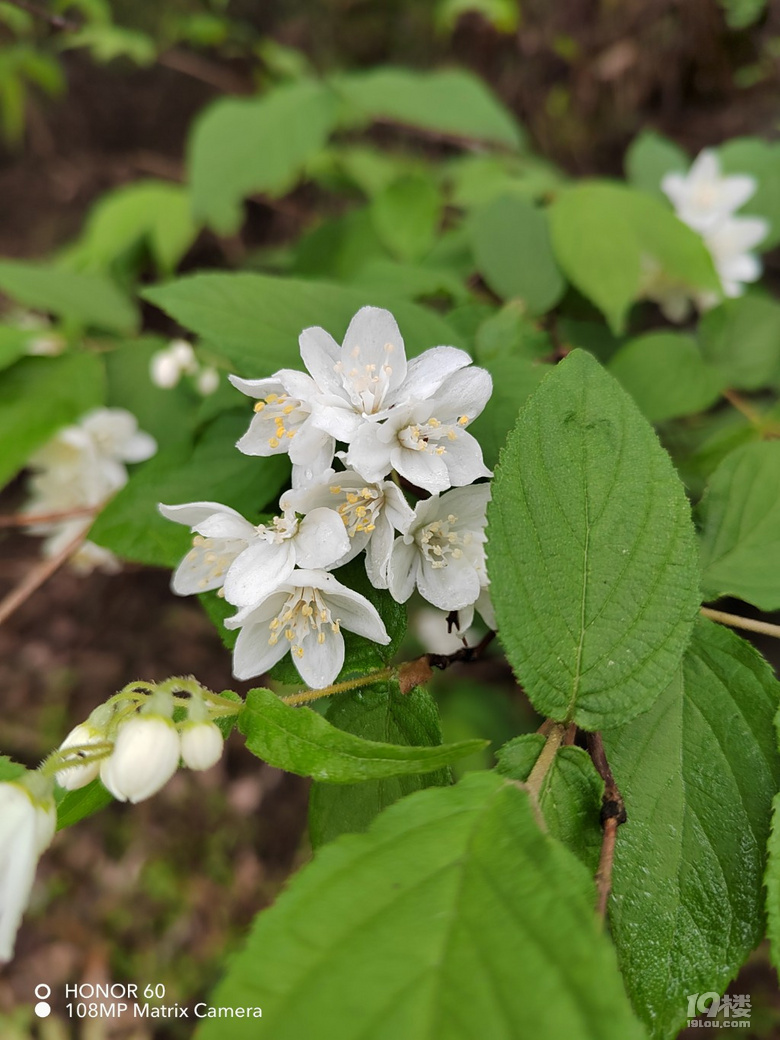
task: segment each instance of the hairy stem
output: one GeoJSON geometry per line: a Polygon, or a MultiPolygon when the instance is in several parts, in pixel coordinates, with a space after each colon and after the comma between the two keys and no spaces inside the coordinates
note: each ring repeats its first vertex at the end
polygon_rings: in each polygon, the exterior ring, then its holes
{"type": "Polygon", "coordinates": [[[330,685],[321,689],[307,690],[281,698],[282,702],[291,706],[295,706],[312,702],[321,698],[367,686],[393,677],[395,669],[387,668],[356,679],[330,685]]]}
{"type": "Polygon", "coordinates": [[[744,617],[702,607],[700,612],[704,616],[712,620],[728,626],[766,635],[776,638],[780,638],[780,625],[744,617]]]}

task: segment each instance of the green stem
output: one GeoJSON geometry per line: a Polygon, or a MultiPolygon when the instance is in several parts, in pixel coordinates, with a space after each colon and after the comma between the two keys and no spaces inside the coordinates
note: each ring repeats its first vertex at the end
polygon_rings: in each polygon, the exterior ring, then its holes
{"type": "Polygon", "coordinates": [[[546,742],[539,756],[526,781],[526,786],[534,798],[539,802],[542,786],[547,775],[554,762],[555,756],[562,743],[566,730],[566,726],[560,723],[554,723],[547,737],[546,742]]]}
{"type": "Polygon", "coordinates": [[[336,684],[316,690],[309,690],[280,698],[284,703],[291,706],[306,704],[324,697],[360,688],[391,678],[394,674],[394,669],[387,668],[366,676],[336,684]]]}

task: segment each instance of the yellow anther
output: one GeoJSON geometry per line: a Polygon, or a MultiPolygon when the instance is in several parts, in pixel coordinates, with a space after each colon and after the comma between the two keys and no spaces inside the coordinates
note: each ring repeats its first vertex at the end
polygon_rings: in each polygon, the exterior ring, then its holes
{"type": "Polygon", "coordinates": [[[270,628],[273,632],[280,627],[280,621],[278,618],[274,618],[270,623],[270,628]]]}
{"type": "Polygon", "coordinates": [[[295,430],[291,430],[287,431],[286,435],[288,439],[292,439],[295,435],[297,431],[295,430]]]}
{"type": "Polygon", "coordinates": [[[293,652],[295,656],[299,658],[303,657],[304,653],[304,647],[300,646],[293,647],[293,652]]]}
{"type": "Polygon", "coordinates": [[[469,416],[464,414],[459,417],[458,422],[459,426],[464,426],[468,424],[469,420],[469,416]]]}
{"type": "Polygon", "coordinates": [[[283,414],[287,415],[291,414],[294,410],[295,405],[289,404],[291,405],[286,405],[283,409],[283,414]]]}
{"type": "Polygon", "coordinates": [[[278,394],[272,393],[267,395],[266,402],[271,404],[276,403],[279,399],[278,394]]]}
{"type": "Polygon", "coordinates": [[[355,505],[359,501],[359,497],[356,493],[352,492],[348,492],[346,496],[347,502],[351,505],[355,505]]]}
{"type": "Polygon", "coordinates": [[[429,426],[435,429],[441,426],[441,421],[434,417],[431,417],[428,421],[429,426]]]}
{"type": "Polygon", "coordinates": [[[307,604],[303,604],[301,608],[301,612],[304,617],[308,617],[313,614],[313,610],[311,606],[307,604]]]}
{"type": "Polygon", "coordinates": [[[193,546],[202,546],[205,544],[205,540],[203,536],[199,535],[195,535],[192,540],[193,546]]]}
{"type": "Polygon", "coordinates": [[[268,442],[269,446],[274,449],[279,446],[279,441],[277,437],[271,437],[268,442]]]}
{"type": "Polygon", "coordinates": [[[332,494],[340,494],[342,490],[340,486],[332,486],[330,490],[332,494]]]}
{"type": "Polygon", "coordinates": [[[457,436],[455,430],[451,429],[447,431],[447,436],[448,440],[453,441],[455,441],[457,436]]]}
{"type": "Polygon", "coordinates": [[[324,609],[320,611],[320,618],[323,622],[328,620],[328,614],[327,610],[324,609]]]}
{"type": "Polygon", "coordinates": [[[323,632],[319,632],[317,638],[318,643],[320,644],[324,644],[325,640],[325,633],[323,632]]]}
{"type": "Polygon", "coordinates": [[[375,530],[375,525],[371,524],[367,525],[366,525],[364,529],[369,532],[375,530]]]}
{"type": "Polygon", "coordinates": [[[262,411],[265,407],[265,401],[259,399],[254,406],[254,412],[258,413],[262,411]]]}
{"type": "Polygon", "coordinates": [[[295,631],[291,628],[285,629],[285,637],[290,641],[294,640],[295,635],[295,631]]]}
{"type": "Polygon", "coordinates": [[[273,646],[275,646],[278,642],[278,635],[274,634],[272,634],[269,639],[268,641],[268,645],[273,646]]]}

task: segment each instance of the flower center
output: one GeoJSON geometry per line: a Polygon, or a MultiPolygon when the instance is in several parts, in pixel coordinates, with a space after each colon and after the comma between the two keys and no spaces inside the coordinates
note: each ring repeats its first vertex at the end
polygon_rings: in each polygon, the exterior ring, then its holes
{"type": "Polygon", "coordinates": [[[357,489],[343,488],[339,486],[331,486],[331,494],[340,495],[343,499],[337,510],[342,519],[350,538],[354,537],[357,532],[371,532],[375,529],[377,514],[381,512],[384,501],[384,496],[380,489],[373,485],[357,489]]]}
{"type": "Polygon", "coordinates": [[[258,533],[261,538],[266,541],[275,544],[280,544],[284,541],[294,537],[298,533],[299,520],[294,516],[283,515],[274,517],[270,524],[266,525],[260,524],[257,528],[258,533]]]}
{"type": "Polygon", "coordinates": [[[256,402],[253,409],[257,413],[262,413],[269,426],[273,423],[274,429],[267,442],[271,448],[278,448],[285,437],[291,439],[295,436],[298,429],[309,416],[309,411],[299,399],[290,398],[286,393],[278,394],[272,393],[256,402]]]}
{"type": "Polygon", "coordinates": [[[401,446],[409,450],[422,451],[428,454],[441,456],[447,451],[446,441],[452,442],[456,440],[460,431],[470,423],[470,417],[464,414],[459,417],[455,423],[441,421],[435,417],[430,417],[427,421],[410,425],[400,430],[398,434],[398,439],[401,446]]]}
{"type": "Polygon", "coordinates": [[[346,367],[344,361],[340,361],[334,365],[334,369],[341,377],[343,386],[356,409],[364,415],[371,415],[381,411],[390,388],[390,381],[393,370],[389,362],[395,347],[393,343],[385,343],[383,348],[384,360],[380,363],[360,363],[361,347],[357,346],[352,349],[350,356],[352,360],[350,367],[346,367]]]}
{"type": "Polygon", "coordinates": [[[454,529],[458,519],[455,515],[449,514],[446,518],[434,521],[422,528],[416,535],[416,540],[425,559],[433,568],[440,569],[448,566],[450,558],[454,560],[460,559],[463,555],[463,549],[471,544],[473,534],[469,531],[460,533],[454,529]]]}
{"type": "Polygon", "coordinates": [[[236,557],[246,546],[246,542],[239,539],[215,538],[206,538],[200,535],[194,535],[192,542],[193,547],[185,559],[202,573],[199,582],[200,587],[204,588],[214,580],[222,578],[230,565],[236,557]]]}
{"type": "Polygon", "coordinates": [[[718,188],[713,184],[708,182],[698,185],[695,190],[693,196],[693,201],[695,206],[705,210],[710,209],[718,202],[718,188]]]}
{"type": "Polygon", "coordinates": [[[276,645],[282,632],[286,639],[290,641],[292,654],[300,658],[304,653],[304,640],[315,633],[318,644],[323,644],[329,631],[336,635],[340,630],[340,618],[334,621],[331,613],[320,591],[309,587],[301,587],[295,589],[288,597],[280,612],[269,623],[269,645],[276,645]]]}

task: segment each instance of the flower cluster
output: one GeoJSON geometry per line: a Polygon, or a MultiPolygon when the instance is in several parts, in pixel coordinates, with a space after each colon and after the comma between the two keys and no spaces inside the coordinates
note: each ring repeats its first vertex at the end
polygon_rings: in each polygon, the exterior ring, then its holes
{"type": "MultiPolygon", "coordinates": [[[[28,533],[47,536],[43,546],[44,556],[55,556],[89,528],[95,512],[114,494],[125,485],[128,479],[126,463],[143,462],[156,452],[156,443],[150,435],[139,430],[135,416],[123,409],[100,408],[89,412],[77,423],[63,428],[29,460],[33,473],[30,479],[30,497],[22,512],[28,516],[44,516],[73,513],[72,517],[42,522],[28,527],[28,533]]],[[[110,572],[118,569],[118,562],[109,551],[90,542],[82,542],[70,559],[76,568],[85,572],[100,567],[110,572]]]]}
{"type": "Polygon", "coordinates": [[[194,388],[203,396],[208,396],[217,390],[219,383],[219,374],[215,368],[200,364],[190,343],[185,340],[179,339],[170,342],[169,346],[153,354],[150,363],[150,377],[153,384],[162,389],[171,389],[178,385],[184,376],[192,377],[194,388]]]}
{"type": "Polygon", "coordinates": [[[249,380],[231,376],[231,383],[256,401],[251,425],[236,446],[248,456],[290,455],[293,487],[280,498],[280,512],[270,523],[253,525],[234,510],[211,501],[159,507],[167,518],[190,526],[194,543],[173,576],[173,590],[183,595],[217,589],[238,611],[224,623],[239,631],[234,653],[234,675],[243,680],[266,672],[289,651],[302,678],[313,689],[333,683],[344,662],[342,627],[383,645],[390,641],[378,612],[366,598],[345,586],[331,573],[364,551],[367,577],[376,588],[388,590],[399,603],[408,600],[414,589],[439,609],[452,615],[459,631],[469,626],[475,607],[491,623],[484,549],[485,512],[490,485],[473,483],[491,475],[467,426],[483,411],[492,391],[491,377],[463,351],[449,346],[434,347],[408,362],[398,326],[389,311],[365,306],[353,317],[341,347],[322,327],[308,328],[299,336],[300,353],[307,372],[283,368],[267,379],[249,380]]]}
{"type": "MultiPolygon", "coordinates": [[[[712,257],[716,271],[721,281],[722,295],[730,299],[742,295],[745,283],[754,282],[761,276],[761,262],[752,252],[768,234],[768,223],[761,218],[735,215],[737,210],[753,196],[757,187],[755,179],[748,175],[722,176],[717,155],[712,150],[703,150],[686,173],[667,173],[660,186],[672,203],[679,219],[700,234],[712,257]]],[[[687,297],[678,290],[662,292],[659,302],[669,320],[684,320],[688,311],[687,297]]],[[[707,292],[698,294],[693,298],[701,310],[709,309],[720,300],[717,294],[707,292]]]]}

